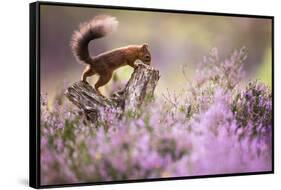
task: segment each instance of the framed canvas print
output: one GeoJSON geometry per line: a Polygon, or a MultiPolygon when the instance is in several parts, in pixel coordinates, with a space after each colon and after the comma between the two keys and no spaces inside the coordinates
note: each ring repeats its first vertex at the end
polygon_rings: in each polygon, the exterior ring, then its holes
{"type": "Polygon", "coordinates": [[[154,9],[46,2],[30,3],[30,186],[35,188],[152,181],[255,174],[266,174],[274,172],[273,76],[273,46],[274,18],[269,16],[154,9]]]}

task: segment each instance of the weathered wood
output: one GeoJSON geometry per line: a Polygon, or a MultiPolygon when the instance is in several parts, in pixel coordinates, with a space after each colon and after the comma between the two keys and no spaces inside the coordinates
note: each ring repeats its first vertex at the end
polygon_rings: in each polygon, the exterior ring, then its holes
{"type": "Polygon", "coordinates": [[[100,117],[100,110],[103,109],[108,108],[112,108],[113,106],[113,102],[99,95],[93,87],[89,84],[85,82],[81,81],[79,81],[68,87],[65,93],[66,97],[75,105],[85,113],[87,119],[91,121],[95,121],[96,123],[100,117]]]}
{"type": "Polygon", "coordinates": [[[118,92],[114,93],[112,97],[107,98],[100,96],[92,86],[86,82],[80,81],[75,83],[66,89],[65,96],[75,105],[84,112],[88,120],[95,123],[102,119],[101,114],[104,109],[116,109],[121,111],[116,113],[116,117],[120,117],[125,112],[130,112],[134,113],[143,103],[146,99],[150,99],[153,97],[155,88],[160,77],[158,69],[156,70],[149,66],[144,64],[138,64],[126,85],[123,90],[118,92]]]}
{"type": "Polygon", "coordinates": [[[135,70],[127,84],[124,90],[124,94],[122,98],[123,102],[124,100],[124,105],[123,110],[125,111],[129,111],[134,112],[139,108],[146,98],[150,99],[154,94],[154,90],[156,86],[160,76],[159,75],[159,71],[156,70],[143,64],[140,64],[135,70]]]}

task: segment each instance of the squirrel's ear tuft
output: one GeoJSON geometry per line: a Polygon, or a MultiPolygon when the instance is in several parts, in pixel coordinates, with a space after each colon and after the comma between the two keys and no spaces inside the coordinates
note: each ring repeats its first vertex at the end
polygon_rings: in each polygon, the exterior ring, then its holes
{"type": "Polygon", "coordinates": [[[148,44],[146,43],[145,42],[142,46],[143,49],[148,49],[148,44]]]}

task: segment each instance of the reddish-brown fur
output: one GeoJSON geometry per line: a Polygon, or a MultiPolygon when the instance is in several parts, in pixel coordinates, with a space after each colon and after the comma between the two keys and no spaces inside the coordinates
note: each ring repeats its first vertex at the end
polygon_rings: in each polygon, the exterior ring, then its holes
{"type": "Polygon", "coordinates": [[[88,45],[91,40],[99,38],[105,36],[113,30],[114,30],[118,22],[113,17],[107,16],[97,16],[91,21],[80,26],[79,30],[75,32],[72,38],[71,45],[73,52],[79,61],[87,65],[81,77],[81,81],[86,81],[87,78],[96,74],[98,74],[99,78],[95,85],[97,92],[101,94],[99,90],[99,87],[103,86],[109,82],[112,77],[113,71],[123,66],[128,65],[134,68],[136,68],[135,61],[139,59],[146,64],[150,64],[151,60],[151,55],[148,49],[148,44],[138,45],[131,45],[124,47],[119,48],[106,52],[105,52],[93,57],[90,56],[88,50],[88,45]]]}

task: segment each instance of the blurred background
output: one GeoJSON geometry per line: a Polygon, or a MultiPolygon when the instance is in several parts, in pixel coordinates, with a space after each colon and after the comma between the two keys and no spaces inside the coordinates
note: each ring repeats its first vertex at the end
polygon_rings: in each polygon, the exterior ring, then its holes
{"type": "MultiPolygon", "coordinates": [[[[70,47],[70,41],[73,31],[77,29],[80,23],[87,21],[100,14],[106,14],[116,17],[119,22],[119,26],[116,32],[106,37],[91,42],[89,48],[92,56],[112,49],[131,44],[139,44],[148,43],[152,56],[152,66],[160,70],[161,77],[155,93],[160,94],[168,89],[172,91],[181,91],[186,85],[188,80],[192,80],[197,64],[201,62],[203,58],[213,47],[217,47],[221,58],[225,58],[236,49],[246,46],[248,50],[248,58],[245,64],[247,79],[260,79],[271,87],[272,65],[271,48],[272,44],[271,27],[271,19],[265,19],[234,17],[188,14],[133,11],[124,10],[102,9],[78,7],[72,7],[41,5],[40,30],[41,28],[41,93],[47,93],[49,98],[54,97],[56,93],[69,84],[79,80],[83,70],[84,66],[78,63],[72,53],[70,47]],[[184,76],[182,70],[185,67],[187,75],[184,76]]],[[[116,70],[114,78],[118,78],[117,82],[124,85],[130,77],[133,69],[128,66],[116,70]]],[[[113,87],[113,80],[100,90],[107,95],[113,87]]],[[[89,79],[90,84],[94,85],[98,77],[94,76],[89,79]]]]}

